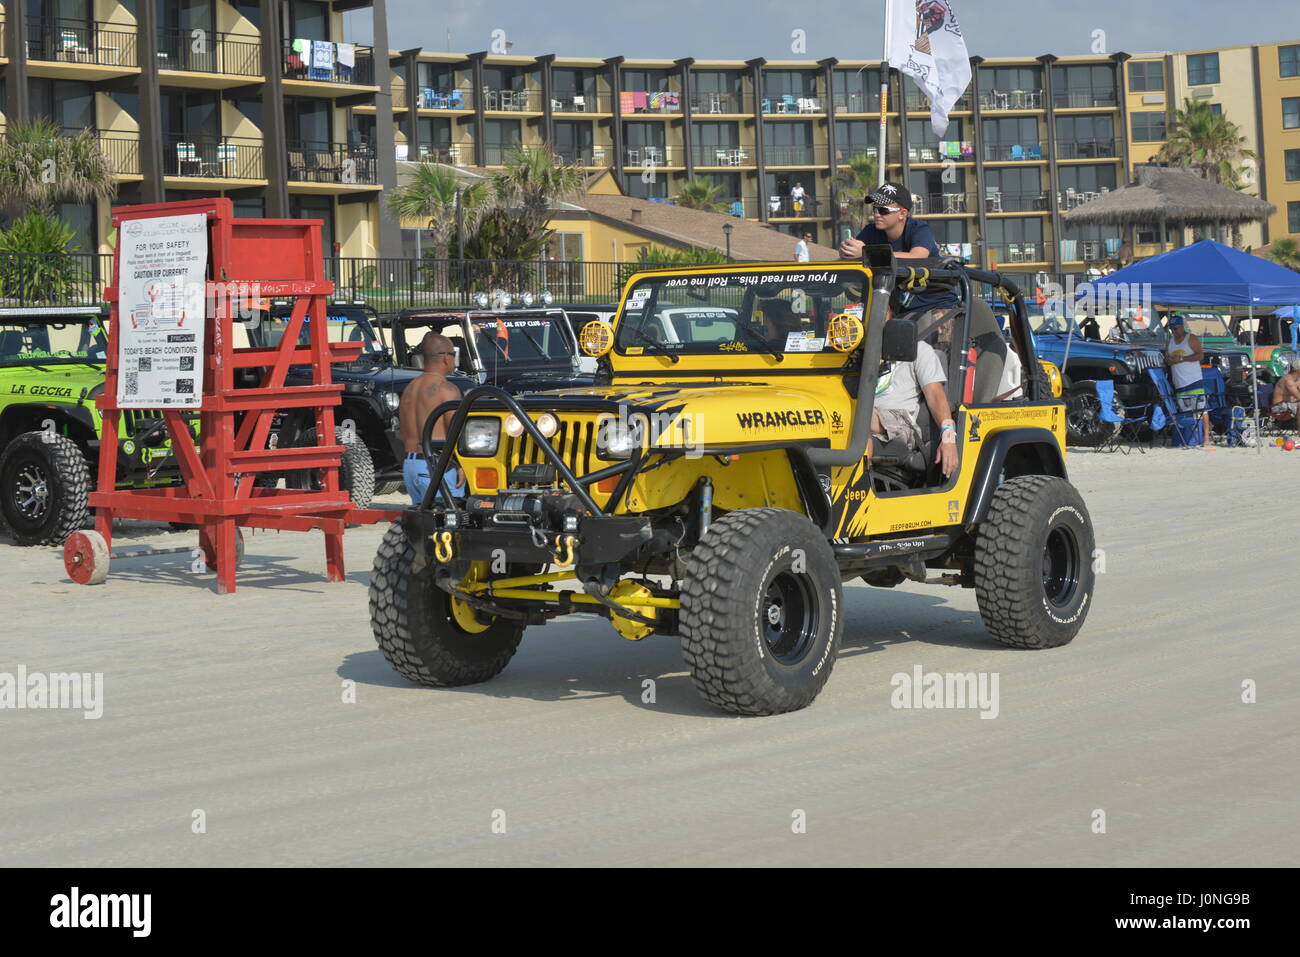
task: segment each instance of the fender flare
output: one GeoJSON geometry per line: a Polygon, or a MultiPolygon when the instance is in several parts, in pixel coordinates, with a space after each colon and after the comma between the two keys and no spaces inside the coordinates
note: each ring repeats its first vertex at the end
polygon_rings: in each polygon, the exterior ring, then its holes
{"type": "Polygon", "coordinates": [[[968,533],[985,519],[1004,470],[1010,466],[1013,475],[1042,474],[1068,478],[1064,461],[1058,442],[1052,432],[1043,428],[1018,428],[999,431],[986,437],[977,462],[975,476],[968,499],[963,526],[968,533]]]}

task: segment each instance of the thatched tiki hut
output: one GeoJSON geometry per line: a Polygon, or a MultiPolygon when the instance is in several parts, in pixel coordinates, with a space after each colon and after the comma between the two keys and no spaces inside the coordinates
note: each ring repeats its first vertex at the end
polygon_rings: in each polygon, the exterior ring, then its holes
{"type": "Polygon", "coordinates": [[[1183,227],[1231,227],[1267,219],[1276,209],[1272,204],[1212,182],[1189,170],[1151,165],[1136,165],[1135,170],[1136,180],[1125,187],[1110,192],[1065,213],[1062,218],[1068,225],[1118,225],[1122,227],[1159,227],[1161,252],[1166,250],[1168,229],[1175,228],[1180,246],[1183,227]]]}

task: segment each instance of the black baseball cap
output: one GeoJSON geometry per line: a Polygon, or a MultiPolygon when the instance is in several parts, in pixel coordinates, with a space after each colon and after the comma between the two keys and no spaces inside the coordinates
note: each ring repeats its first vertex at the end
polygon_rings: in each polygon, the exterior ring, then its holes
{"type": "Polygon", "coordinates": [[[898,206],[910,211],[913,207],[913,200],[911,192],[903,185],[896,183],[885,183],[867,197],[866,203],[869,205],[898,206]]]}

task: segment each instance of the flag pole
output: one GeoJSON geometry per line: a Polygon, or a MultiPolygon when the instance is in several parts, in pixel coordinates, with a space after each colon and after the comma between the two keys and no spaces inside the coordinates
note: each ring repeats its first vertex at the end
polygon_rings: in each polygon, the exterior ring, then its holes
{"type": "Polygon", "coordinates": [[[878,186],[882,186],[886,181],[887,133],[887,119],[890,78],[889,51],[892,23],[892,0],[885,0],[885,12],[884,33],[882,43],[882,54],[878,148],[878,186]]]}

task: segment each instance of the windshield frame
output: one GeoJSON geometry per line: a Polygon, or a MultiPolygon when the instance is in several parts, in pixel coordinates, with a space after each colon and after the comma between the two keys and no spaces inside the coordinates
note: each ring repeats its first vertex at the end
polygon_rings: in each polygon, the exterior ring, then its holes
{"type": "MultiPolygon", "coordinates": [[[[754,316],[763,300],[790,300],[790,290],[854,281],[862,290],[860,319],[866,324],[869,313],[871,276],[860,262],[803,264],[752,264],[641,271],[628,278],[613,323],[615,338],[609,354],[621,370],[635,372],[662,369],[664,363],[715,363],[720,359],[760,359],[764,364],[797,360],[816,366],[841,367],[848,357],[832,349],[824,330],[831,316],[819,319],[824,304],[834,301],[823,293],[808,291],[810,322],[799,321],[811,340],[823,339],[821,348],[813,352],[787,349],[795,329],[786,328],[786,340],[767,339],[770,349],[764,350],[755,339],[740,331],[744,315],[754,316]],[[727,318],[737,324],[737,331],[730,338],[684,343],[675,316],[669,315],[670,325],[663,328],[663,349],[651,349],[626,323],[636,320],[636,328],[649,337],[645,316],[652,316],[661,322],[666,309],[707,313],[735,313],[727,318]],[[692,302],[691,289],[710,291],[724,286],[743,291],[738,304],[703,301],[692,302]],[[679,294],[685,301],[660,304],[660,296],[667,290],[679,294]],[[644,303],[643,309],[629,309],[634,302],[644,303]],[[776,290],[773,296],[761,295],[766,290],[776,290]]],[[[849,303],[835,308],[835,314],[843,314],[849,303]]],[[[757,334],[758,326],[751,319],[750,326],[757,334]]]]}
{"type": "MultiPolygon", "coordinates": [[[[331,316],[344,316],[362,330],[363,349],[357,359],[351,361],[375,360],[384,361],[389,355],[388,347],[372,319],[373,312],[364,305],[349,303],[329,303],[326,307],[326,330],[331,324],[331,316]]],[[[269,310],[264,310],[262,319],[258,324],[258,335],[264,348],[277,348],[291,318],[291,311],[286,311],[284,306],[275,303],[269,310]],[[273,323],[283,327],[274,342],[270,342],[269,328],[273,323]]],[[[299,335],[298,347],[304,347],[310,344],[310,316],[304,318],[299,335]]],[[[341,339],[336,341],[345,344],[358,341],[341,339]]]]}
{"type": "Polygon", "coordinates": [[[32,355],[28,358],[17,356],[10,358],[0,358],[0,368],[19,368],[61,365],[105,365],[107,361],[108,344],[106,318],[100,310],[89,310],[74,314],[58,314],[26,313],[9,316],[0,315],[0,332],[9,331],[8,327],[22,324],[29,328],[33,326],[49,326],[89,328],[90,339],[103,352],[103,357],[86,356],[32,355]]]}

